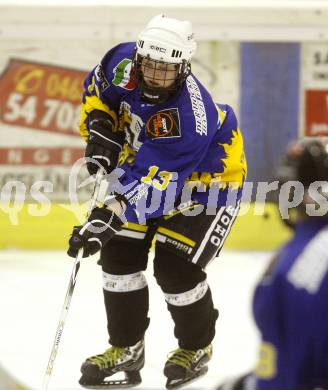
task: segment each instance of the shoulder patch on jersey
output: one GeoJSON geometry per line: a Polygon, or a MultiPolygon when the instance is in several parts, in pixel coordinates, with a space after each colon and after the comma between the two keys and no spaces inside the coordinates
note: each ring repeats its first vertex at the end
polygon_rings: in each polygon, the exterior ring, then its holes
{"type": "Polygon", "coordinates": [[[174,138],[181,137],[181,131],[180,124],[179,113],[177,108],[174,108],[160,111],[150,117],[146,124],[146,131],[147,137],[151,139],[166,138],[174,138]]]}
{"type": "Polygon", "coordinates": [[[105,76],[103,69],[101,64],[98,64],[94,72],[97,81],[99,82],[101,91],[105,91],[109,86],[109,83],[105,76]]]}
{"type": "Polygon", "coordinates": [[[131,81],[130,76],[132,64],[132,60],[130,59],[125,58],[119,62],[114,68],[114,77],[112,81],[114,85],[129,90],[131,90],[135,88],[135,84],[131,81]]]}

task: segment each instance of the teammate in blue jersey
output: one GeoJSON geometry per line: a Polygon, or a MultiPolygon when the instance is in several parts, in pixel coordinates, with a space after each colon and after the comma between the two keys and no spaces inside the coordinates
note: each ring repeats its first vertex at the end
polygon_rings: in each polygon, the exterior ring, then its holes
{"type": "Polygon", "coordinates": [[[154,275],[164,294],[167,306],[175,325],[174,331],[179,347],[171,353],[164,368],[168,388],[176,388],[205,373],[212,353],[212,345],[218,312],[214,307],[209,286],[206,281],[205,267],[220,251],[236,217],[246,171],[242,137],[233,109],[227,105],[214,103],[209,93],[191,72],[191,60],[196,48],[190,22],[173,19],[159,14],[151,20],[139,36],[137,42],[120,44],[110,50],[86,78],[81,120],[81,133],[87,143],[85,155],[88,159],[87,166],[90,174],[95,174],[100,165],[106,169],[111,190],[102,207],[95,208],[85,225],[75,228],[69,243],[69,255],[74,257],[82,246],[86,257],[101,250],[104,296],[107,315],[110,348],[102,354],[89,358],[82,366],[81,386],[132,386],[141,382],[139,372],[144,364],[144,336],[149,323],[147,282],[143,273],[147,266],[148,254],[154,237],[156,237],[154,266],[154,275]],[[104,379],[118,371],[126,372],[125,381],[113,381],[104,379]],[[89,226],[96,228],[107,227],[99,232],[89,226]]]}
{"type": "Polygon", "coordinates": [[[302,139],[290,147],[278,171],[281,182],[298,181],[303,184],[305,191],[302,203],[290,215],[289,224],[294,226],[294,236],[277,254],[256,289],[253,301],[253,313],[262,337],[259,353],[259,361],[253,373],[243,376],[221,386],[219,390],[328,390],[328,384],[328,212],[327,208],[328,192],[328,140],[316,139],[302,139]]]}

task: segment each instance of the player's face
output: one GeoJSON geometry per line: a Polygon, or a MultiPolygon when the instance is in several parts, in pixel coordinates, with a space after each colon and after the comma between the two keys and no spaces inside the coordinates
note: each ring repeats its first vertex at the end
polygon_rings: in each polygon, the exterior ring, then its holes
{"type": "Polygon", "coordinates": [[[178,71],[176,64],[171,64],[163,63],[156,61],[150,59],[144,58],[141,64],[141,68],[143,75],[144,80],[147,85],[153,87],[169,87],[173,85],[176,79],[178,71]]]}

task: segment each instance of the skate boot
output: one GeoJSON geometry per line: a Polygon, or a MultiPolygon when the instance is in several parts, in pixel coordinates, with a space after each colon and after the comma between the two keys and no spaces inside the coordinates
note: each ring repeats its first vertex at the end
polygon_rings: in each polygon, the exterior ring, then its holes
{"type": "Polygon", "coordinates": [[[211,358],[212,354],[212,344],[208,346],[197,350],[177,349],[170,354],[164,368],[164,374],[167,378],[166,389],[177,389],[195,380],[203,375],[205,375],[208,369],[207,364],[211,358]]]}
{"type": "Polygon", "coordinates": [[[81,386],[92,389],[120,388],[124,388],[136,386],[141,383],[141,377],[139,371],[144,367],[144,341],[142,340],[132,346],[126,347],[112,346],[102,354],[90,357],[82,364],[81,369],[82,376],[79,381],[81,386]],[[109,377],[118,372],[124,372],[126,378],[115,380],[104,379],[109,377]]]}

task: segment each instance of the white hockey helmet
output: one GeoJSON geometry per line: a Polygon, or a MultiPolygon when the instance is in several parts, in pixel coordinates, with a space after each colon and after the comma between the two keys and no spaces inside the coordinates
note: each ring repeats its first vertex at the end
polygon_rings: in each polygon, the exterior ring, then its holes
{"type": "Polygon", "coordinates": [[[162,61],[168,63],[180,63],[184,60],[189,63],[196,50],[196,43],[193,35],[191,22],[187,21],[182,21],[175,19],[166,17],[163,13],[152,18],[143,31],[139,35],[137,42],[137,53],[142,56],[146,57],[148,56],[152,59],[162,61]]]}
{"type": "Polygon", "coordinates": [[[137,41],[135,55],[134,54],[132,73],[143,100],[153,103],[158,103],[166,101],[177,92],[190,73],[191,69],[190,61],[196,49],[196,43],[193,38],[192,27],[190,21],[182,21],[167,17],[161,14],[154,17],[140,34],[137,41]],[[149,66],[145,60],[151,60],[149,66]],[[143,74],[147,70],[147,77],[143,74]],[[172,66],[174,70],[172,73],[172,66]]]}

